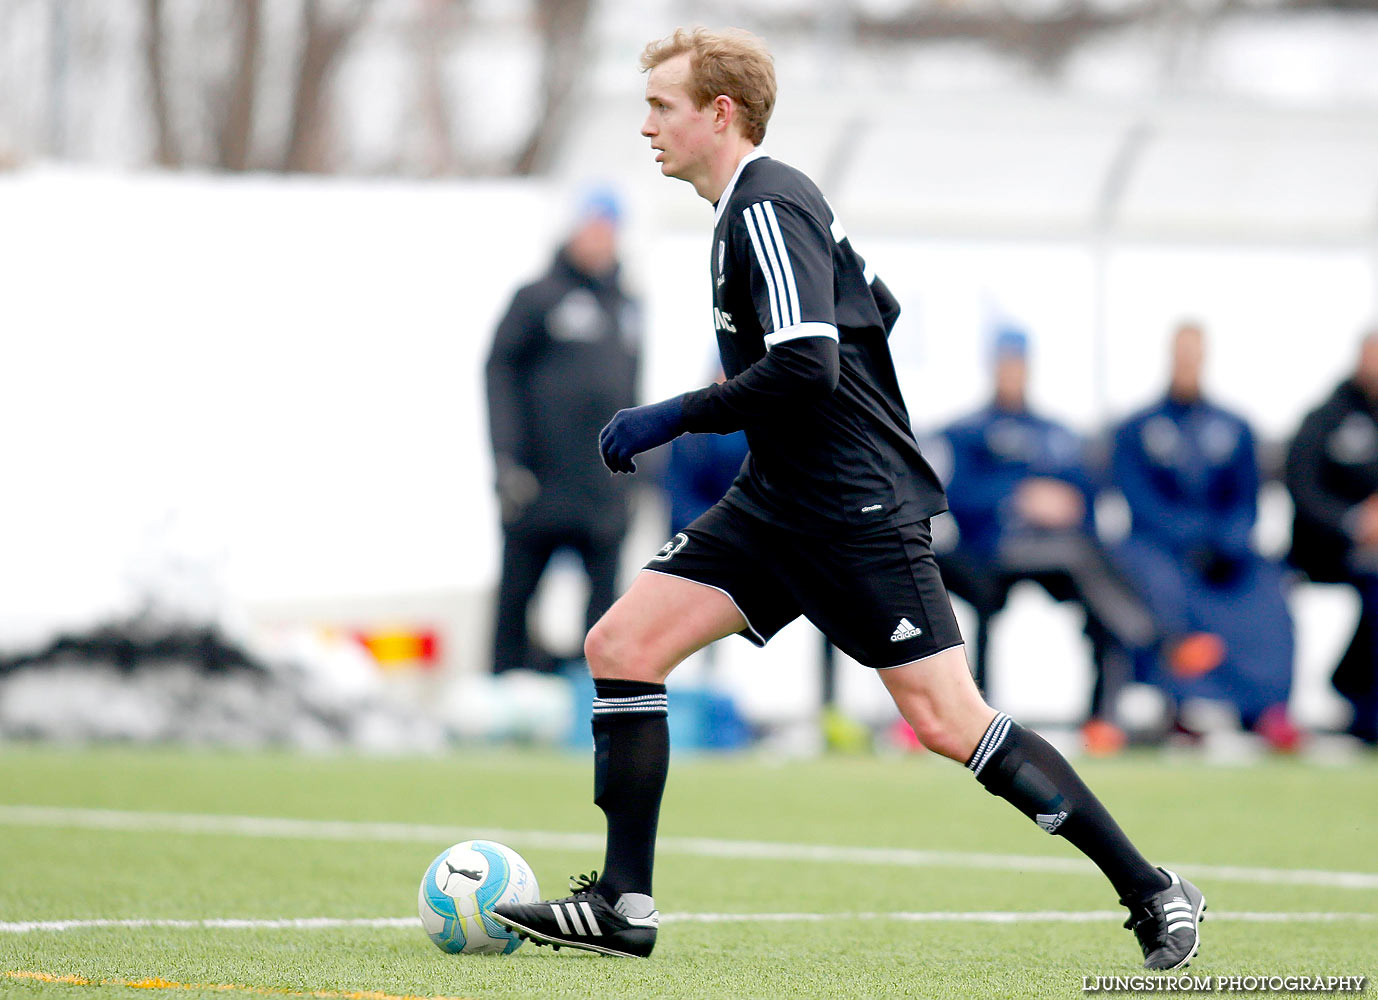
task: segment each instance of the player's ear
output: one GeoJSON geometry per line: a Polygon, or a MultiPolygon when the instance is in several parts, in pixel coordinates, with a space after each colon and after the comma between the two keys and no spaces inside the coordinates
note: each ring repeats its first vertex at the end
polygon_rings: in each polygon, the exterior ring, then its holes
{"type": "Polygon", "coordinates": [[[736,116],[738,110],[734,100],[728,95],[719,95],[711,101],[713,116],[714,131],[723,131],[730,127],[736,116]]]}

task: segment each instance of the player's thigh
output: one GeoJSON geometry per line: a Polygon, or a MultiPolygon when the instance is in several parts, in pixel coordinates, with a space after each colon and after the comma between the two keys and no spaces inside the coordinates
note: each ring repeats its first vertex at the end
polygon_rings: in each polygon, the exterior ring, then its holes
{"type": "Polygon", "coordinates": [[[585,649],[596,677],[660,680],[687,656],[715,640],[737,632],[759,646],[801,613],[776,576],[776,562],[769,526],[721,502],[697,518],[650,559],[629,590],[591,632],[585,649]]]}
{"type": "Polygon", "coordinates": [[[745,621],[738,633],[756,646],[764,646],[775,633],[799,616],[801,610],[782,577],[781,552],[793,548],[795,540],[785,537],[770,525],[723,502],[709,509],[663,546],[644,566],[646,572],[671,576],[706,586],[722,594],[732,603],[745,621]]]}
{"type": "Polygon", "coordinates": [[[731,598],[721,591],[706,585],[664,573],[641,571],[632,584],[590,631],[584,648],[593,676],[607,679],[616,678],[661,682],[683,659],[712,642],[745,629],[747,622],[731,598]]]}
{"type": "Polygon", "coordinates": [[[796,546],[788,552],[788,571],[782,575],[803,612],[834,644],[865,666],[878,669],[901,665],[962,644],[962,637],[934,558],[927,522],[917,524],[885,527],[796,546]]]}

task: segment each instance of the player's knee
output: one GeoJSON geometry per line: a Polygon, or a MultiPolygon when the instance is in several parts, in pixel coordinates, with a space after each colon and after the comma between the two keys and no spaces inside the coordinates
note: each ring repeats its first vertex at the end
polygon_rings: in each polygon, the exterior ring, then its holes
{"type": "Polygon", "coordinates": [[[970,757],[971,749],[968,728],[952,711],[947,710],[928,699],[914,698],[908,700],[903,707],[903,715],[922,744],[931,751],[963,763],[970,757]]]}
{"type": "Polygon", "coordinates": [[[596,677],[605,672],[605,667],[613,658],[616,646],[616,640],[612,630],[607,624],[605,618],[599,620],[587,633],[584,643],[584,655],[592,674],[596,677]]]}
{"type": "Polygon", "coordinates": [[[584,649],[585,657],[593,677],[660,681],[660,677],[654,675],[653,664],[644,644],[639,642],[631,632],[606,616],[592,627],[585,638],[584,649]]]}
{"type": "Polygon", "coordinates": [[[930,714],[918,713],[908,720],[920,742],[931,751],[952,759],[965,760],[964,747],[959,746],[956,730],[937,716],[930,714]]]}

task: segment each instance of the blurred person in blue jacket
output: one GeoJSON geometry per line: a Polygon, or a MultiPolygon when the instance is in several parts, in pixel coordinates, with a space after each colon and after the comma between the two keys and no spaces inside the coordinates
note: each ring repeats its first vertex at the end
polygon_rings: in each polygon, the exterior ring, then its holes
{"type": "Polygon", "coordinates": [[[573,228],[544,276],[518,290],[496,331],[486,366],[489,418],[504,543],[493,637],[493,669],[496,674],[517,668],[551,671],[559,667],[559,658],[531,643],[526,611],[555,552],[566,548],[578,552],[590,582],[585,628],[597,621],[613,603],[620,552],[629,521],[629,486],[625,480],[607,476],[596,448],[591,446],[608,413],[634,405],[640,358],[640,308],[621,283],[618,257],[619,201],[612,191],[601,187],[587,193],[577,207],[573,228]]]}
{"type": "Polygon", "coordinates": [[[1031,412],[1027,398],[1029,342],[1023,330],[1004,329],[994,343],[994,398],[989,405],[943,430],[953,460],[947,498],[960,535],[955,548],[938,556],[942,574],[950,590],[970,603],[977,616],[977,650],[974,669],[978,686],[986,686],[989,622],[1005,605],[1011,586],[1023,580],[1037,581],[1056,601],[1075,601],[1083,607],[1097,672],[1085,732],[1088,748],[1108,752],[1118,749],[1124,738],[1112,719],[1115,695],[1131,673],[1133,657],[1158,649],[1161,634],[1149,609],[1112,563],[1096,535],[1092,506],[1098,488],[1087,462],[1085,441],[1069,428],[1031,412]]]}
{"type": "Polygon", "coordinates": [[[1206,343],[1201,326],[1187,321],[1178,327],[1172,340],[1170,382],[1165,398],[1127,419],[1115,432],[1111,476],[1130,507],[1132,528],[1116,554],[1162,625],[1175,634],[1208,633],[1221,638],[1219,662],[1203,673],[1198,670],[1207,663],[1183,661],[1166,670],[1154,659],[1139,662],[1139,679],[1157,684],[1177,702],[1194,697],[1232,702],[1244,726],[1257,729],[1277,749],[1294,749],[1301,736],[1286,716],[1293,671],[1294,640],[1292,620],[1285,600],[1283,567],[1259,555],[1251,545],[1260,479],[1253,434],[1245,420],[1205,399],[1201,388],[1206,343]]]}
{"type": "Polygon", "coordinates": [[[1368,743],[1378,745],[1378,328],[1363,337],[1355,372],[1339,384],[1328,399],[1305,417],[1288,451],[1285,478],[1294,503],[1293,538],[1289,561],[1315,582],[1347,583],[1357,590],[1362,605],[1355,633],[1331,679],[1335,689],[1349,701],[1354,711],[1348,732],[1368,743]]]}
{"type": "MultiPolygon", "coordinates": [[[[668,460],[663,473],[663,485],[669,507],[670,538],[679,533],[696,518],[722,499],[738,475],[748,452],[748,446],[744,430],[726,434],[683,434],[670,443],[668,460]]],[[[726,379],[719,366],[715,371],[713,381],[720,383],[726,379]]]]}

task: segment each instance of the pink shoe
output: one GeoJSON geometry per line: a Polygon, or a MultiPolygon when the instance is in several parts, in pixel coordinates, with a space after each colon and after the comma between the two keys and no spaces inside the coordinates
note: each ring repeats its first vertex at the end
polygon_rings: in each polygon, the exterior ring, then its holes
{"type": "Polygon", "coordinates": [[[1258,735],[1264,739],[1272,750],[1282,753],[1293,753],[1300,749],[1306,739],[1306,734],[1293,723],[1288,716],[1286,706],[1280,703],[1271,706],[1262,713],[1254,728],[1258,735]]]}
{"type": "Polygon", "coordinates": [[[910,725],[901,717],[896,720],[890,728],[888,736],[892,745],[909,752],[921,752],[927,749],[919,739],[910,725]]]}

